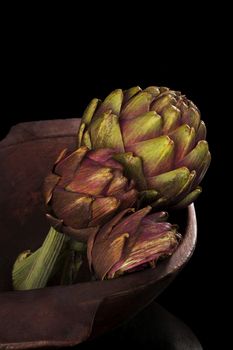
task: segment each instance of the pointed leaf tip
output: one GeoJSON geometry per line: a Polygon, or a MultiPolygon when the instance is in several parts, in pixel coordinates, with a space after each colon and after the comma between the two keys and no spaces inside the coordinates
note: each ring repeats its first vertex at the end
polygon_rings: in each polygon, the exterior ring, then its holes
{"type": "Polygon", "coordinates": [[[118,116],[121,110],[121,108],[123,100],[123,91],[120,89],[116,89],[109,94],[101,104],[97,111],[96,110],[95,117],[101,116],[100,115],[109,110],[111,110],[113,114],[117,115],[118,116]]]}
{"type": "Polygon", "coordinates": [[[121,115],[120,119],[131,119],[144,113],[149,112],[150,104],[153,98],[151,94],[145,91],[142,91],[137,94],[133,97],[126,103],[122,109],[121,115]]]}

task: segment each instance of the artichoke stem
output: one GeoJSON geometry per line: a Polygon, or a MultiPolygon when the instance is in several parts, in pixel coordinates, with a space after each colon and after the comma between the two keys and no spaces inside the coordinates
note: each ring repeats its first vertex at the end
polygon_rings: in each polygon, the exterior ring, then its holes
{"type": "Polygon", "coordinates": [[[70,285],[76,282],[79,270],[83,262],[83,254],[86,253],[86,248],[87,250],[86,244],[72,239],[70,239],[69,244],[69,252],[64,263],[61,275],[61,282],[60,280],[61,285],[70,285]]]}
{"type": "Polygon", "coordinates": [[[62,250],[67,240],[67,237],[57,231],[52,227],[51,227],[43,244],[38,250],[24,259],[23,260],[17,259],[13,268],[12,276],[13,278],[13,285],[15,290],[24,290],[41,288],[45,287],[55,268],[62,250]]]}

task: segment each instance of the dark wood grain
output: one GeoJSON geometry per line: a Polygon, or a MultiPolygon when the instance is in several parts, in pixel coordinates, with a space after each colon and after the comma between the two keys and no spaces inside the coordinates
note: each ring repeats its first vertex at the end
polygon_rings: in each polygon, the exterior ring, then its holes
{"type": "Polygon", "coordinates": [[[74,149],[76,145],[76,134],[80,119],[45,121],[17,124],[0,144],[0,267],[0,348],[21,349],[36,347],[58,346],[73,345],[100,334],[114,327],[143,308],[162,292],[191,257],[196,244],[196,218],[193,204],[187,210],[176,215],[182,223],[183,240],[172,257],[160,263],[156,269],[149,269],[113,280],[100,282],[86,282],[67,287],[60,286],[28,291],[11,291],[11,273],[12,265],[18,253],[26,249],[36,250],[42,242],[49,228],[45,218],[41,189],[44,177],[48,172],[60,151],[64,148],[74,149]]]}

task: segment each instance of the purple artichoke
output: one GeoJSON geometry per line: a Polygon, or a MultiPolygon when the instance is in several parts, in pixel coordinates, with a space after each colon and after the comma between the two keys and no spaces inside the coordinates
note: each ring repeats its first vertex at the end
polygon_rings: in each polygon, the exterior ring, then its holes
{"type": "Polygon", "coordinates": [[[87,251],[89,264],[98,279],[113,278],[125,273],[131,272],[146,267],[147,265],[154,266],[160,257],[171,255],[177,247],[180,236],[177,232],[177,228],[166,221],[167,216],[165,212],[160,212],[148,215],[152,208],[148,206],[132,214],[132,209],[125,209],[117,215],[100,229],[98,233],[96,232],[90,235],[88,241],[88,246],[87,251]]]}
{"type": "Polygon", "coordinates": [[[52,172],[45,178],[44,194],[48,212],[47,216],[52,226],[60,232],[73,236],[79,240],[85,242],[90,234],[97,231],[98,227],[104,224],[117,212],[126,208],[133,206],[137,198],[137,192],[134,187],[134,181],[126,178],[123,174],[123,169],[122,165],[112,158],[114,151],[110,149],[99,149],[95,151],[90,151],[85,145],[67,156],[65,151],[62,152],[55,164],[52,172]]]}

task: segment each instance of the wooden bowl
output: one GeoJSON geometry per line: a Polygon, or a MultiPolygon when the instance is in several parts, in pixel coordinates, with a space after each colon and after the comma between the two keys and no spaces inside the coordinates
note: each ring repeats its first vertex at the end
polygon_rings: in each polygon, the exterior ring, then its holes
{"type": "Polygon", "coordinates": [[[147,305],[164,290],[188,261],[195,249],[197,230],[195,211],[193,204],[187,210],[173,213],[172,222],[178,222],[183,236],[183,240],[172,257],[161,262],[156,269],[149,269],[112,280],[80,283],[70,286],[58,286],[28,291],[12,291],[11,280],[11,273],[12,265],[17,255],[25,249],[35,250],[43,241],[48,231],[49,227],[45,217],[41,189],[44,178],[49,171],[58,154],[63,148],[74,149],[76,145],[76,135],[80,119],[67,119],[65,120],[42,121],[25,123],[14,126],[4,140],[0,142],[0,162],[1,166],[0,179],[0,318],[0,348],[15,349],[74,345],[108,331],[136,313],[147,305]]]}

